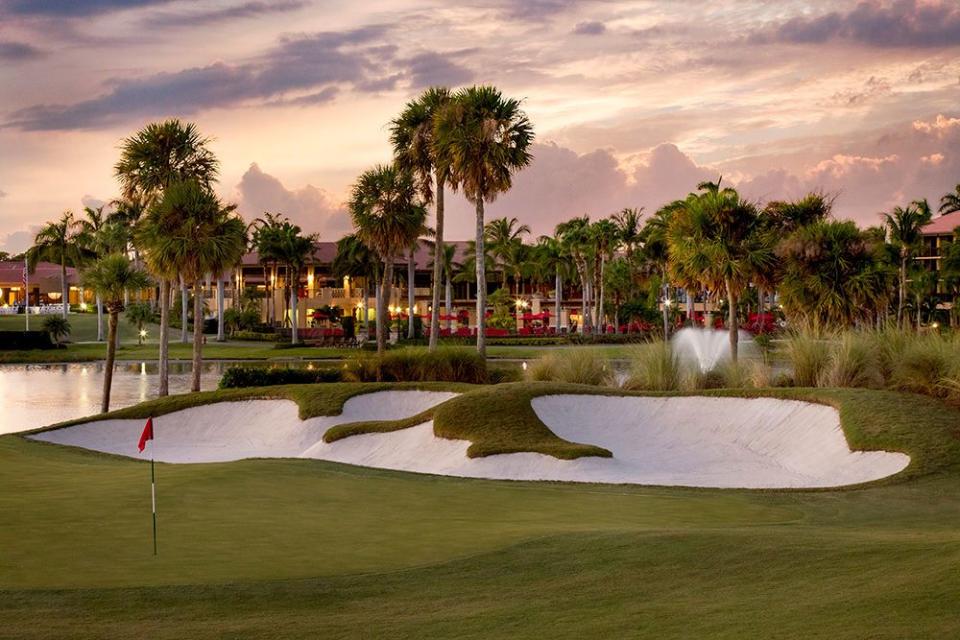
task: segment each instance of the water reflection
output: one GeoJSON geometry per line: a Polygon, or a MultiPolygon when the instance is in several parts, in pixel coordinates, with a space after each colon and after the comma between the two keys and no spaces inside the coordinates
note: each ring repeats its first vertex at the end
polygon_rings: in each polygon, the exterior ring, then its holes
{"type": "MultiPolygon", "coordinates": [[[[104,370],[103,362],[82,364],[46,364],[0,365],[0,433],[8,433],[35,428],[74,418],[95,414],[99,412],[104,370]]],[[[116,409],[131,405],[156,397],[158,362],[123,362],[116,365],[111,396],[111,408],[116,409]]],[[[192,366],[187,362],[171,362],[169,384],[171,394],[189,392],[192,366]]],[[[225,369],[239,363],[214,361],[204,363],[201,375],[201,389],[215,389],[225,369]]]]}

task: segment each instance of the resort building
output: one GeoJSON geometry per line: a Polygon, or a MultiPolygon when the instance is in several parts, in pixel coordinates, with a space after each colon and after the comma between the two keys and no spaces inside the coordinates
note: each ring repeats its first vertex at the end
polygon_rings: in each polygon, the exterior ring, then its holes
{"type": "MultiPolygon", "coordinates": [[[[942,270],[942,259],[948,246],[955,241],[955,231],[960,225],[960,211],[939,216],[923,227],[923,246],[915,260],[929,270],[938,273],[942,270]]],[[[938,301],[937,308],[950,310],[953,306],[951,298],[942,279],[938,279],[937,286],[938,301]]]]}
{"type": "MultiPolygon", "coordinates": [[[[32,313],[44,313],[55,307],[54,313],[62,309],[61,265],[48,262],[39,262],[34,271],[24,278],[24,261],[0,261],[0,314],[22,313],[27,299],[27,286],[29,286],[29,302],[32,313]]],[[[80,279],[76,269],[72,267],[66,267],[69,302],[74,306],[85,302],[89,303],[92,299],[90,292],[84,292],[80,286],[80,279]]]]}

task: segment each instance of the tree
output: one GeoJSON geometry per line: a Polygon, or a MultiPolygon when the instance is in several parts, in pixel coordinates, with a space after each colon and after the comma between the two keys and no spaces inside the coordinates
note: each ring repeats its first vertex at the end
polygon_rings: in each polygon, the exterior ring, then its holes
{"type": "Polygon", "coordinates": [[[667,232],[667,241],[670,262],[677,264],[683,273],[701,273],[701,283],[711,288],[725,290],[729,307],[728,322],[731,356],[735,362],[738,357],[738,300],[754,275],[774,263],[774,254],[763,233],[763,226],[756,207],[741,198],[735,190],[728,188],[712,188],[708,186],[699,193],[688,196],[683,205],[675,209],[671,215],[667,232]]]}
{"type": "Polygon", "coordinates": [[[612,219],[616,226],[620,240],[624,247],[626,256],[628,260],[632,259],[633,254],[636,248],[641,242],[641,219],[643,207],[638,208],[625,208],[613,215],[612,219]]]}
{"type": "Polygon", "coordinates": [[[44,321],[42,327],[43,331],[49,334],[56,344],[59,345],[62,338],[69,336],[71,332],[71,326],[69,320],[60,316],[49,316],[44,321]]]}
{"type": "MultiPolygon", "coordinates": [[[[149,124],[121,143],[121,156],[114,169],[121,186],[123,198],[131,207],[117,207],[129,218],[138,219],[158,203],[165,191],[172,184],[192,179],[208,187],[216,181],[220,163],[208,147],[209,139],[202,136],[194,124],[170,119],[149,124]]],[[[144,226],[137,222],[134,237],[138,251],[153,251],[155,258],[147,260],[147,266],[160,281],[159,396],[168,396],[169,355],[168,351],[170,282],[177,278],[178,266],[176,262],[167,260],[157,248],[142,244],[144,240],[163,241],[162,235],[157,232],[160,227],[168,226],[154,216],[144,226]]]]}
{"type": "MultiPolygon", "coordinates": [[[[364,331],[369,334],[368,291],[370,282],[378,283],[374,286],[379,287],[378,276],[377,258],[373,251],[358,238],[355,233],[343,237],[337,243],[337,251],[331,266],[331,270],[334,276],[339,279],[346,277],[354,278],[361,277],[364,283],[363,287],[361,307],[364,331]]],[[[379,293],[377,292],[374,297],[379,300],[379,293]]]]}
{"type": "Polygon", "coordinates": [[[679,262],[671,261],[668,243],[668,230],[673,213],[685,206],[685,202],[681,200],[666,205],[655,212],[646,222],[641,230],[640,239],[643,249],[643,270],[648,276],[655,274],[659,277],[662,296],[662,316],[664,340],[669,339],[669,311],[667,302],[669,297],[668,269],[673,271],[675,277],[687,284],[688,273],[679,262]]]}
{"type": "Polygon", "coordinates": [[[795,323],[817,329],[847,327],[858,321],[868,320],[871,312],[886,304],[886,294],[893,279],[891,270],[884,262],[881,244],[867,233],[859,230],[853,221],[820,220],[797,228],[779,246],[776,252],[783,265],[783,279],[779,289],[785,314],[795,323]]]}
{"type": "Polygon", "coordinates": [[[384,265],[381,294],[376,312],[378,354],[382,355],[386,347],[386,333],[389,329],[386,308],[390,299],[395,259],[420,235],[427,213],[423,206],[416,202],[417,193],[415,183],[411,175],[394,164],[377,166],[360,175],[352,188],[348,206],[358,239],[373,250],[384,265]]]}
{"type": "Polygon", "coordinates": [[[507,262],[511,262],[510,266],[518,287],[521,258],[523,253],[523,236],[530,233],[529,225],[522,224],[514,217],[509,219],[505,217],[492,220],[485,225],[485,243],[489,246],[490,254],[501,269],[502,277],[502,286],[506,287],[507,262]]]}
{"type": "Polygon", "coordinates": [[[136,327],[138,342],[138,346],[143,345],[143,328],[145,324],[156,322],[156,315],[151,307],[149,303],[136,303],[127,306],[124,314],[127,322],[136,327]]]}
{"type": "MultiPolygon", "coordinates": [[[[80,249],[80,254],[84,262],[90,262],[111,253],[123,252],[127,247],[130,237],[130,230],[124,221],[113,216],[104,214],[104,207],[84,207],[84,213],[85,217],[77,221],[77,239],[80,249]]],[[[98,296],[96,300],[97,314],[97,341],[102,342],[104,337],[102,301],[98,296]]]]}
{"type": "MultiPolygon", "coordinates": [[[[416,99],[408,103],[399,116],[392,122],[390,139],[398,165],[414,176],[421,200],[426,205],[435,202],[435,242],[440,248],[444,247],[444,189],[449,177],[449,166],[440,160],[435,135],[440,113],[449,106],[451,99],[449,90],[444,87],[430,87],[416,99]]],[[[432,305],[430,327],[429,350],[436,350],[438,344],[439,324],[439,291],[441,275],[440,264],[435,262],[433,267],[432,288],[432,305]]]]}
{"type": "MultiPolygon", "coordinates": [[[[456,245],[443,245],[440,251],[440,256],[439,260],[441,268],[441,273],[445,281],[445,306],[447,318],[446,323],[447,329],[451,330],[452,300],[452,282],[458,266],[455,260],[456,256],[456,245]]],[[[438,245],[435,244],[431,246],[431,251],[432,267],[438,261],[437,257],[438,245]]]]}
{"type": "Polygon", "coordinates": [[[284,264],[290,289],[291,329],[291,344],[298,344],[298,314],[299,284],[300,276],[306,264],[307,259],[312,255],[318,236],[317,234],[303,235],[301,227],[286,221],[280,226],[278,238],[277,256],[284,264]]]}
{"type": "Polygon", "coordinates": [[[570,257],[576,269],[577,274],[580,281],[582,302],[582,320],[580,328],[582,333],[589,333],[591,329],[590,314],[590,304],[592,281],[593,252],[595,248],[590,235],[590,222],[588,216],[583,216],[560,223],[555,227],[555,236],[560,240],[562,254],[570,257]]]}
{"type": "Polygon", "coordinates": [[[593,223],[590,228],[590,237],[595,246],[594,253],[595,266],[594,270],[596,286],[599,292],[595,305],[595,313],[597,320],[596,330],[602,333],[606,330],[605,310],[604,306],[605,288],[605,272],[607,262],[612,259],[620,243],[620,236],[616,223],[609,219],[602,219],[593,223]]]}
{"type": "Polygon", "coordinates": [[[93,290],[103,299],[109,316],[108,327],[107,352],[105,367],[101,413],[109,412],[112,381],[117,345],[118,316],[123,309],[124,296],[127,291],[143,289],[150,286],[151,282],[146,272],[135,267],[124,254],[111,254],[99,259],[83,272],[83,285],[93,290]]]}
{"type": "Polygon", "coordinates": [[[560,329],[563,284],[564,280],[569,278],[572,273],[570,261],[561,241],[551,236],[541,236],[534,250],[535,258],[546,271],[552,274],[554,279],[554,311],[556,328],[558,333],[560,329]]]}
{"type": "Polygon", "coordinates": [[[484,205],[512,187],[512,174],[528,165],[532,159],[529,148],[534,138],[533,127],[521,109],[519,100],[504,98],[499,90],[490,86],[476,86],[458,91],[439,115],[434,131],[438,163],[448,171],[451,185],[456,189],[461,189],[466,197],[476,207],[476,228],[475,232],[477,296],[477,351],[485,358],[486,267],[484,257],[484,205]]]}
{"type": "Polygon", "coordinates": [[[39,261],[43,260],[59,263],[61,271],[62,316],[66,320],[69,309],[69,293],[66,272],[67,264],[79,265],[80,259],[80,251],[81,247],[78,236],[79,229],[71,211],[65,211],[57,222],[49,222],[36,234],[33,247],[28,250],[28,267],[32,273],[39,261]]]}
{"type": "Polygon", "coordinates": [[[149,248],[148,263],[157,259],[166,265],[173,265],[188,284],[192,284],[194,295],[194,313],[192,391],[199,391],[202,361],[203,321],[201,280],[209,273],[220,274],[239,260],[246,248],[246,226],[240,218],[234,214],[235,206],[222,204],[219,199],[209,188],[194,180],[170,184],[147,217],[146,235],[142,237],[144,246],[149,248]]]}
{"type": "Polygon", "coordinates": [[[932,214],[926,201],[919,201],[905,207],[896,207],[889,213],[882,214],[887,229],[890,242],[897,248],[900,260],[900,272],[897,313],[897,326],[904,327],[904,311],[907,289],[907,266],[919,250],[922,239],[922,227],[931,221],[932,214]]]}
{"type": "Polygon", "coordinates": [[[960,184],[957,184],[953,193],[948,193],[941,197],[939,209],[938,210],[941,215],[945,215],[949,213],[960,211],[960,184]]]}

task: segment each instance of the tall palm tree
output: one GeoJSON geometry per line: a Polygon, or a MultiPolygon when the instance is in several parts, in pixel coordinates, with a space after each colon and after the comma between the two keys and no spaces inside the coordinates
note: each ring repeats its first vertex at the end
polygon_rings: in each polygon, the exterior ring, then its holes
{"type": "Polygon", "coordinates": [[[649,217],[640,232],[640,243],[643,248],[643,271],[649,276],[655,275],[659,277],[663,300],[662,313],[664,341],[669,338],[669,310],[667,303],[669,296],[670,286],[668,280],[668,271],[675,271],[673,275],[679,279],[685,281],[680,284],[688,284],[678,271],[679,267],[671,264],[667,237],[670,221],[674,212],[683,206],[683,200],[670,203],[662,207],[649,217]]]}
{"type": "Polygon", "coordinates": [[[100,258],[82,273],[84,286],[93,290],[105,302],[109,316],[108,327],[107,354],[105,366],[101,412],[105,413],[109,411],[113,371],[116,356],[118,321],[119,313],[124,309],[123,302],[126,291],[137,290],[149,287],[151,283],[147,273],[135,267],[125,255],[115,253],[100,258]]]}
{"type": "MultiPolygon", "coordinates": [[[[103,213],[104,207],[84,207],[85,218],[78,221],[79,238],[83,251],[84,257],[90,260],[94,260],[116,249],[114,240],[108,232],[108,216],[103,213]]],[[[99,294],[95,294],[95,301],[97,309],[97,342],[103,342],[104,336],[102,299],[99,294]]]]}
{"type": "Polygon", "coordinates": [[[590,222],[587,216],[574,218],[558,224],[555,229],[555,234],[561,244],[561,249],[565,255],[569,256],[575,267],[580,281],[582,302],[582,319],[579,330],[583,333],[590,333],[592,324],[590,311],[591,307],[592,269],[594,262],[593,258],[595,246],[592,240],[590,232],[590,222]]]}
{"type": "Polygon", "coordinates": [[[451,330],[452,322],[451,318],[452,312],[452,282],[458,267],[456,260],[456,245],[443,245],[437,260],[438,245],[434,244],[431,247],[431,251],[432,267],[439,261],[441,267],[441,273],[445,282],[445,306],[447,318],[446,323],[446,328],[451,330]]]}
{"type": "Polygon", "coordinates": [[[201,281],[209,273],[218,274],[236,264],[246,249],[246,224],[234,213],[235,205],[223,205],[211,190],[197,181],[189,180],[170,184],[164,191],[163,198],[155,204],[148,216],[148,223],[144,227],[143,244],[153,256],[148,256],[148,263],[159,259],[164,264],[174,264],[186,282],[193,287],[194,306],[192,391],[199,391],[202,362],[203,328],[202,296],[201,281]]]}
{"type": "Polygon", "coordinates": [[[600,332],[605,332],[606,327],[604,303],[605,293],[605,272],[607,263],[613,258],[620,244],[620,237],[617,224],[609,219],[602,219],[593,223],[590,228],[590,235],[595,247],[594,253],[595,257],[595,278],[596,286],[599,292],[595,305],[595,314],[597,318],[597,325],[595,329],[600,332]]]}
{"type": "Polygon", "coordinates": [[[957,184],[953,193],[948,193],[941,197],[938,211],[942,215],[955,212],[960,210],[960,184],[957,184]]]}
{"type": "MultiPolygon", "coordinates": [[[[364,331],[369,333],[368,291],[370,283],[374,282],[379,289],[377,259],[373,251],[358,238],[355,233],[343,237],[337,243],[337,251],[331,265],[331,270],[335,278],[341,279],[348,276],[352,278],[362,278],[363,284],[361,310],[364,331]]],[[[374,297],[379,300],[379,292],[374,297]]]]}
{"type": "MultiPolygon", "coordinates": [[[[170,119],[149,124],[122,142],[120,158],[113,169],[119,181],[124,200],[131,204],[127,217],[138,218],[157,203],[171,184],[191,179],[209,187],[216,181],[220,163],[208,147],[210,140],[202,136],[194,124],[170,119]]],[[[178,263],[165,261],[164,251],[135,242],[138,251],[153,251],[154,259],[147,261],[148,268],[160,281],[159,387],[157,395],[168,396],[169,353],[168,349],[169,329],[170,283],[178,277],[178,263]]],[[[154,216],[147,232],[135,231],[134,238],[145,238],[160,242],[164,239],[156,233],[158,228],[166,226],[154,216]]]]}
{"type": "Polygon", "coordinates": [[[36,234],[33,247],[28,250],[28,266],[31,271],[35,268],[37,263],[42,260],[59,263],[61,271],[62,316],[66,319],[69,309],[69,295],[66,270],[68,264],[77,265],[80,261],[81,239],[78,234],[80,230],[71,211],[65,211],[58,221],[48,223],[36,234]]]}
{"type": "Polygon", "coordinates": [[[680,265],[683,272],[701,274],[701,282],[708,287],[725,291],[729,307],[728,323],[731,357],[736,362],[738,355],[738,300],[754,274],[774,263],[773,250],[766,241],[760,216],[755,206],[741,198],[737,192],[729,188],[708,188],[697,194],[692,194],[671,214],[667,234],[669,260],[680,265]]]}
{"type": "Polygon", "coordinates": [[[485,226],[485,242],[490,246],[490,253],[502,268],[503,280],[503,286],[506,286],[506,273],[505,264],[511,257],[516,259],[518,251],[517,246],[522,244],[524,235],[530,234],[530,227],[525,224],[520,224],[516,217],[508,218],[504,217],[491,220],[485,226]]]}
{"type": "Polygon", "coordinates": [[[281,226],[279,237],[279,256],[285,267],[290,288],[291,330],[291,344],[298,344],[298,308],[300,276],[309,258],[312,254],[319,236],[315,234],[303,235],[300,227],[287,221],[281,226]]]}
{"type": "Polygon", "coordinates": [[[375,252],[384,265],[381,293],[376,313],[378,354],[382,355],[386,347],[387,315],[386,307],[390,300],[395,260],[420,234],[426,218],[426,209],[416,201],[417,195],[416,185],[411,175],[395,165],[379,165],[361,174],[352,188],[348,206],[357,237],[375,252]]]}
{"type": "Polygon", "coordinates": [[[889,213],[883,213],[882,217],[887,228],[889,240],[898,250],[900,261],[900,271],[897,316],[898,327],[904,325],[904,309],[906,298],[908,265],[919,249],[922,241],[922,227],[931,221],[932,214],[926,201],[919,201],[905,207],[896,207],[889,213]]]}
{"type": "Polygon", "coordinates": [[[448,170],[452,186],[462,190],[467,199],[476,206],[476,229],[475,233],[477,294],[477,351],[485,357],[486,268],[484,258],[484,203],[493,201],[497,195],[510,189],[513,173],[529,164],[532,159],[529,149],[534,137],[532,125],[522,110],[519,100],[504,98],[499,90],[490,86],[476,86],[458,91],[452,98],[451,103],[441,111],[435,126],[437,156],[439,163],[448,170]]]}
{"type": "MultiPolygon", "coordinates": [[[[449,168],[438,156],[435,133],[440,113],[447,108],[451,100],[449,89],[442,87],[430,87],[416,99],[408,103],[398,117],[392,121],[390,139],[398,165],[414,175],[422,202],[426,205],[435,203],[435,242],[440,247],[444,247],[444,188],[448,180],[449,168]]],[[[438,344],[440,299],[439,292],[441,276],[440,264],[435,262],[433,269],[432,305],[430,327],[429,350],[436,350],[438,344]]]]}
{"type": "Polygon", "coordinates": [[[268,324],[275,324],[275,311],[274,290],[276,283],[278,267],[281,263],[280,248],[280,241],[281,231],[286,218],[279,214],[265,212],[263,216],[255,219],[250,225],[251,245],[258,255],[258,259],[263,269],[265,292],[266,299],[268,300],[266,320],[268,324]]]}
{"type": "Polygon", "coordinates": [[[540,236],[535,250],[537,258],[541,263],[545,270],[552,273],[554,277],[554,312],[556,329],[558,333],[560,329],[563,288],[564,279],[570,276],[570,260],[560,240],[552,236],[540,236]]]}
{"type": "Polygon", "coordinates": [[[638,208],[625,208],[614,214],[612,218],[617,227],[618,233],[620,240],[624,247],[627,260],[631,260],[636,247],[641,243],[641,218],[644,208],[640,207],[638,208]]]}

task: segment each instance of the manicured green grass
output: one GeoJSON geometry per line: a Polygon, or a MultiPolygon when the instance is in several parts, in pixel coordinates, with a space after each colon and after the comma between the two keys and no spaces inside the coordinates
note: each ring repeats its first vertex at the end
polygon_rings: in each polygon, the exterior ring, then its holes
{"type": "MultiPolygon", "coordinates": [[[[356,352],[351,350],[328,347],[302,347],[278,349],[271,343],[245,342],[214,343],[208,335],[209,342],[203,346],[203,358],[210,360],[268,360],[337,359],[346,357],[356,352]]],[[[25,351],[0,351],[0,363],[87,362],[105,360],[106,347],[103,343],[71,344],[62,349],[25,351]]],[[[158,360],[158,344],[150,343],[139,346],[134,342],[123,344],[117,352],[117,360],[158,360]]],[[[192,356],[192,343],[171,342],[169,346],[170,358],[176,360],[190,360],[192,356]]]]}
{"type": "MultiPolygon", "coordinates": [[[[777,390],[776,394],[838,405],[845,430],[855,448],[889,447],[912,454],[912,466],[892,480],[840,491],[738,491],[468,480],[389,472],[308,460],[250,460],[223,464],[157,465],[160,556],[151,556],[148,464],[9,436],[0,438],[0,638],[275,638],[279,637],[504,638],[943,638],[960,636],[960,617],[954,615],[960,580],[960,411],[934,399],[875,390],[777,390]]],[[[507,406],[553,386],[502,385],[466,395],[507,406]]],[[[323,385],[333,393],[313,400],[307,412],[332,413],[350,388],[323,385]]]]}
{"type": "MultiPolygon", "coordinates": [[[[70,313],[67,318],[71,326],[71,333],[67,340],[74,343],[95,341],[97,337],[97,318],[95,313],[70,313]]],[[[23,331],[25,324],[25,320],[23,315],[17,316],[0,316],[0,331],[23,331]]],[[[125,320],[122,314],[118,326],[121,336],[121,342],[131,342],[136,344],[138,336],[138,331],[136,327],[125,320]]],[[[41,330],[43,323],[47,316],[38,316],[30,315],[30,330],[41,330]]],[[[155,340],[159,333],[159,324],[150,324],[143,327],[148,331],[148,337],[155,340]]],[[[104,313],[104,335],[107,330],[107,315],[104,313]]]]}

